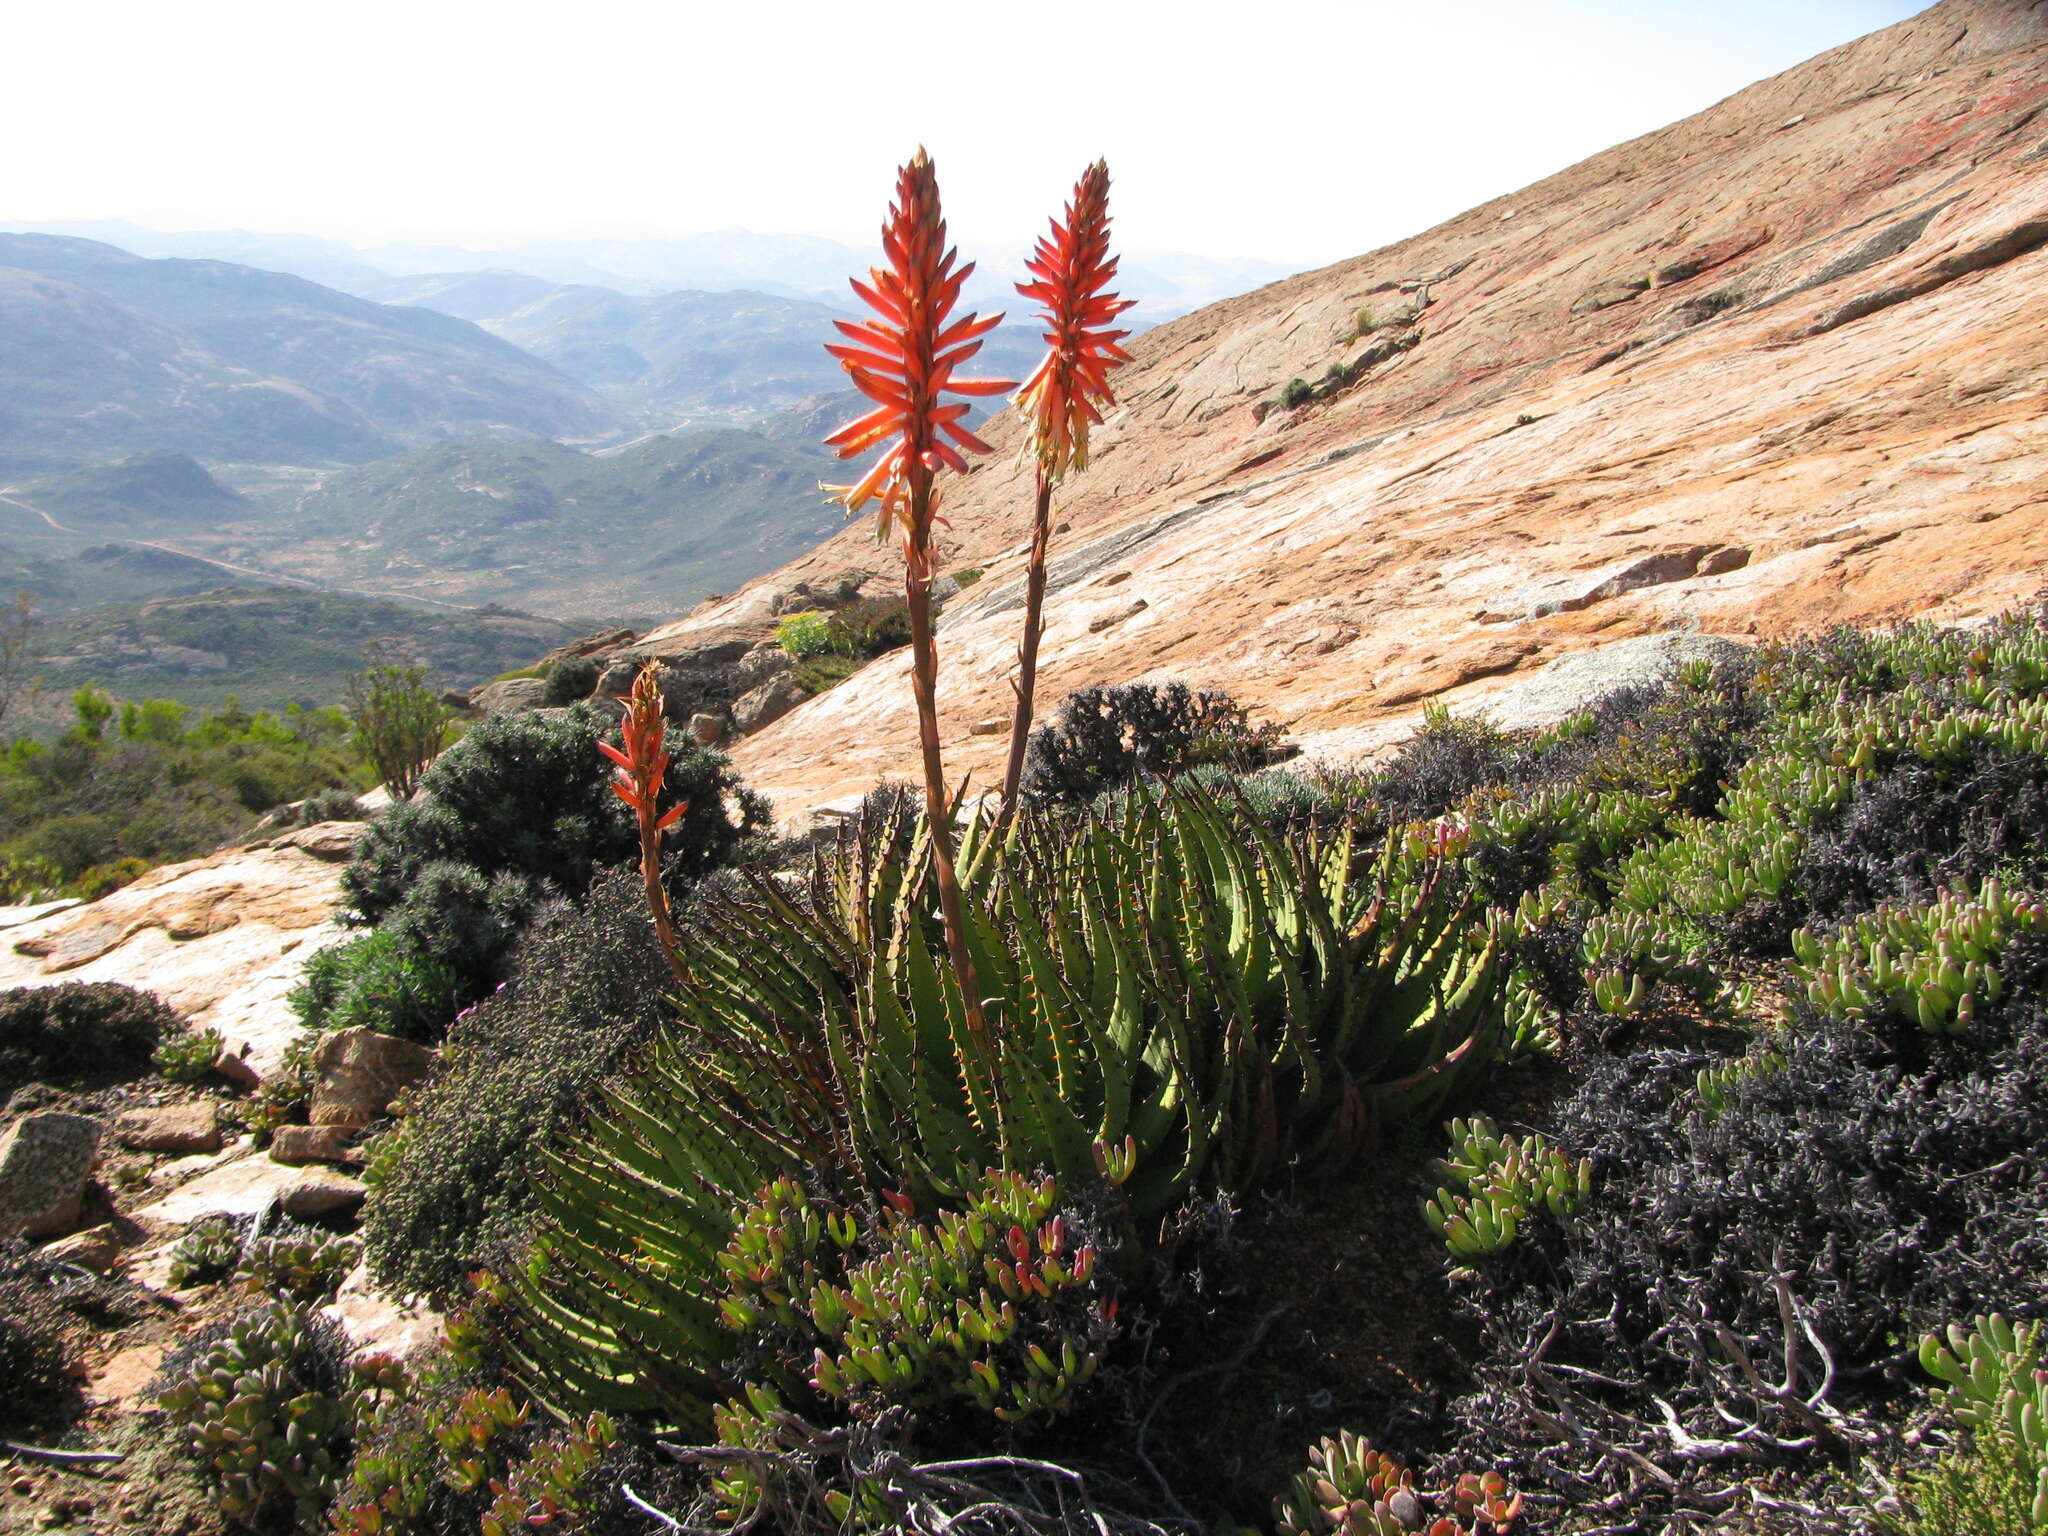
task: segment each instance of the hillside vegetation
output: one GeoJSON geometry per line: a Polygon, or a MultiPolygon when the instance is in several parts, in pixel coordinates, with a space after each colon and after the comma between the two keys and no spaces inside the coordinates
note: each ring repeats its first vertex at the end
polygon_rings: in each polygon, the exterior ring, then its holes
{"type": "MultiPolygon", "coordinates": [[[[1344,1536],[1572,1536],[1625,1529],[1815,1536],[2030,1536],[2048,1453],[2030,1417],[2048,1256],[2048,848],[2048,608],[1968,631],[1831,632],[1629,687],[1547,729],[1512,732],[1438,713],[1379,769],[1337,777],[1230,768],[1235,751],[1168,718],[1195,705],[1263,752],[1271,737],[1212,698],[1162,695],[1119,716],[1159,735],[1105,737],[1093,695],[1038,734],[1020,821],[963,828],[963,888],[992,1033],[977,1040],[943,955],[920,815],[886,787],[838,834],[771,846],[726,811],[745,798],[716,753],[680,757],[657,802],[692,807],[661,881],[677,917],[676,972],[652,936],[629,813],[606,792],[599,713],[494,720],[441,757],[419,801],[373,830],[343,880],[366,937],[321,957],[297,1002],[315,1029],[376,1028],[448,1048],[374,1140],[361,1246],[383,1281],[454,1309],[443,1346],[349,1388],[315,1309],[357,1249],[332,1231],[193,1230],[187,1273],[268,1293],[267,1308],[206,1331],[121,1442],[154,1471],[123,1496],[141,1516],[261,1532],[490,1533],[514,1506],[588,1534],[760,1525],[797,1535],[959,1528],[1344,1536]]],[[[285,1076],[243,1111],[264,1135],[307,1114],[307,1078],[285,1076]]],[[[112,719],[90,707],[74,751],[114,750],[112,719]]]]}
{"type": "Polygon", "coordinates": [[[468,604],[493,602],[597,620],[647,618],[729,587],[808,548],[837,529],[841,520],[816,489],[834,462],[814,444],[779,441],[739,429],[711,429],[651,437],[610,454],[590,455],[555,443],[470,440],[416,450],[399,458],[325,477],[317,487],[273,502],[260,523],[247,519],[192,547],[229,558],[324,581],[468,604]]]}
{"type": "Polygon", "coordinates": [[[81,684],[98,683],[126,697],[171,697],[200,708],[219,706],[232,695],[251,708],[316,708],[340,699],[347,679],[362,669],[365,655],[379,653],[424,663],[447,687],[470,687],[524,664],[574,636],[568,626],[508,611],[447,611],[339,594],[292,589],[214,586],[194,595],[112,604],[52,617],[39,625],[32,639],[33,671],[52,694],[67,695],[81,684]]]}

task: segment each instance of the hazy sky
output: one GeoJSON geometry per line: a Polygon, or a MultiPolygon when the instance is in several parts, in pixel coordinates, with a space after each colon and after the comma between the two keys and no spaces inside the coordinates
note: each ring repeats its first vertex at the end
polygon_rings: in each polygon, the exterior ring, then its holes
{"type": "Polygon", "coordinates": [[[1709,104],[1746,84],[1922,8],[1905,0],[1437,0],[1264,0],[945,5],[801,0],[592,0],[566,5],[525,0],[183,0],[21,0],[9,8],[0,140],[9,146],[0,223],[116,217],[165,228],[237,227],[482,246],[521,238],[685,233],[729,226],[870,240],[898,162],[921,141],[934,152],[956,237],[1011,238],[1034,230],[1091,157],[1110,157],[1120,237],[1128,246],[1320,263],[1368,250],[1709,104]]]}

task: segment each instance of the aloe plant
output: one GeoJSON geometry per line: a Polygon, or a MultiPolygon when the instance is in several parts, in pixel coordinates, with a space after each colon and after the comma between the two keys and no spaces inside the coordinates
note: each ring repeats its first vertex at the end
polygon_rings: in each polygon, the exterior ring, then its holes
{"type": "Polygon", "coordinates": [[[1426,1109],[1501,1044],[1507,971],[1501,927],[1445,882],[1445,849],[1422,833],[1394,839],[1376,859],[1361,855],[1348,828],[1275,833],[1192,785],[1135,796],[1117,810],[1070,824],[1028,812],[1012,825],[970,821],[960,843],[964,932],[997,1029],[975,1031],[943,948],[919,822],[907,850],[888,830],[867,826],[793,891],[771,880],[708,898],[683,946],[688,972],[676,1023],[617,1085],[583,1139],[557,1155],[541,1192],[546,1218],[522,1294],[529,1375],[561,1397],[603,1408],[655,1406],[702,1427],[722,1351],[715,1279],[738,1205],[784,1173],[819,1179],[844,1209],[872,1208],[880,1190],[933,1210],[960,1206],[990,1168],[1055,1175],[1067,1190],[1114,1185],[1134,1236],[1195,1192],[1250,1189],[1288,1159],[1354,1160],[1382,1121],[1426,1109]]]}

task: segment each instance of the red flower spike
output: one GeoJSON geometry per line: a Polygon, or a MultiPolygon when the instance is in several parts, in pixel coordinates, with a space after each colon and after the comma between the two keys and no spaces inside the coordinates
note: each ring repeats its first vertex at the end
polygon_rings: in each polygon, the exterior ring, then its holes
{"type": "Polygon", "coordinates": [[[1107,375],[1131,359],[1118,344],[1130,332],[1107,327],[1134,303],[1105,290],[1118,271],[1118,261],[1109,255],[1108,169],[1100,159],[1078,181],[1062,222],[1055,221],[1026,264],[1035,281],[1016,285],[1020,294],[1041,304],[1049,352],[1019,391],[1016,400],[1032,421],[1032,450],[1051,479],[1060,479],[1068,469],[1086,468],[1090,425],[1103,423],[1102,406],[1115,403],[1107,375]]]}
{"type": "Polygon", "coordinates": [[[671,755],[663,749],[666,724],[656,662],[649,661],[635,678],[627,698],[622,700],[621,747],[599,742],[600,751],[615,764],[610,784],[614,792],[634,811],[640,832],[642,873],[650,912],[663,952],[679,982],[686,979],[666,897],[660,878],[660,851],[663,835],[689,808],[681,801],[664,813],[659,812],[659,801],[671,755]]]}
{"type": "Polygon", "coordinates": [[[868,284],[855,279],[850,286],[879,318],[833,323],[845,340],[825,347],[877,408],[838,429],[824,440],[843,458],[855,458],[882,443],[890,445],[858,483],[823,488],[855,514],[872,501],[879,503],[878,537],[886,536],[891,521],[901,524],[907,553],[927,550],[934,499],[912,495],[942,469],[965,472],[967,452],[988,453],[988,445],[962,424],[969,407],[943,399],[945,395],[986,396],[1007,392],[1015,381],[957,378],[952,371],[980,351],[983,337],[1000,323],[1002,315],[951,317],[972,263],[957,265],[957,252],[948,246],[933,163],[922,148],[899,172],[896,196],[881,234],[887,266],[871,270],[868,284]]]}

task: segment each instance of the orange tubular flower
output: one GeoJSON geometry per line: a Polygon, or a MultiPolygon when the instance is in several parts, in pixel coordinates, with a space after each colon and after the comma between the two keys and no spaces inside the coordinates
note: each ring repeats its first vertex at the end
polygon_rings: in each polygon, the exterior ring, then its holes
{"type": "Polygon", "coordinates": [[[1041,305],[1049,352],[1018,392],[1017,402],[1033,423],[1033,453],[1052,479],[1086,466],[1090,426],[1103,423],[1100,406],[1115,403],[1107,378],[1111,370],[1131,360],[1118,343],[1130,333],[1106,327],[1135,303],[1106,291],[1120,264],[1109,255],[1108,169],[1100,159],[1078,181],[1063,224],[1055,221],[1026,264],[1035,281],[1016,285],[1019,293],[1041,305]]]}
{"type": "Polygon", "coordinates": [[[892,438],[896,439],[858,484],[826,488],[854,514],[872,500],[880,502],[879,538],[894,520],[902,526],[906,552],[916,565],[928,558],[933,478],[942,467],[965,472],[963,450],[986,453],[989,447],[962,424],[971,406],[943,400],[944,395],[987,396],[1009,391],[1015,381],[954,378],[953,370],[980,350],[983,337],[1000,323],[1002,316],[951,318],[972,263],[956,267],[957,252],[948,247],[933,164],[923,149],[899,172],[896,197],[882,234],[887,266],[871,270],[869,283],[852,280],[853,289],[878,317],[870,320],[833,322],[848,341],[826,347],[876,408],[826,438],[841,458],[853,458],[892,438]]]}
{"type": "Polygon", "coordinates": [[[649,661],[635,678],[629,694],[622,702],[621,748],[600,741],[599,750],[616,765],[610,782],[613,790],[635,813],[640,835],[642,872],[651,916],[668,963],[681,982],[685,977],[667,900],[660,878],[660,851],[664,832],[687,812],[688,802],[679,802],[664,814],[659,811],[659,801],[671,755],[664,750],[665,718],[656,662],[649,661]]]}
{"type": "Polygon", "coordinates": [[[1133,303],[1106,290],[1119,265],[1109,254],[1108,169],[1100,159],[1083,174],[1066,209],[1064,225],[1056,220],[1026,265],[1034,281],[1017,285],[1020,294],[1041,304],[1049,352],[1018,392],[1017,403],[1032,425],[1027,450],[1037,459],[1032,539],[1026,566],[1025,616],[1009,750],[1002,791],[1003,815],[1009,816],[1016,807],[1031,726],[1050,537],[1053,489],[1069,470],[1086,468],[1091,426],[1103,423],[1102,406],[1114,402],[1107,375],[1130,359],[1117,343],[1130,333],[1107,327],[1133,303]]]}

